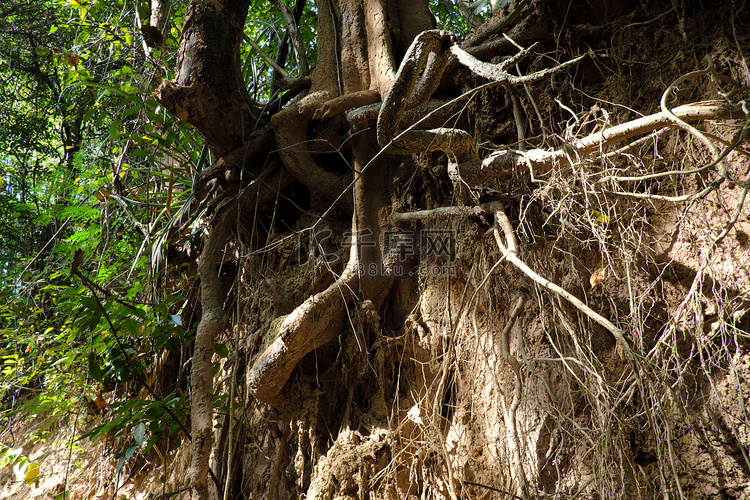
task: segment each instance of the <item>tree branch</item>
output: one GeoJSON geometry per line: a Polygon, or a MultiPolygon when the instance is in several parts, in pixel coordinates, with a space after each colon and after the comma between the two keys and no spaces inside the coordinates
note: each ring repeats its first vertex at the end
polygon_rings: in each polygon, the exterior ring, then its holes
{"type": "Polygon", "coordinates": [[[270,0],[280,11],[284,17],[288,32],[294,48],[295,56],[298,68],[298,76],[307,76],[309,73],[309,69],[306,57],[304,46],[293,12],[280,0],[270,0]]]}

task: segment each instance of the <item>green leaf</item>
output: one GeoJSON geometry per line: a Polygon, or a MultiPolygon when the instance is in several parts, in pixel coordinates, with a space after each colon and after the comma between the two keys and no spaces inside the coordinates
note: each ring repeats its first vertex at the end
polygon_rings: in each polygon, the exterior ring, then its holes
{"type": "Polygon", "coordinates": [[[143,308],[139,307],[131,307],[127,309],[127,310],[134,315],[143,320],[145,320],[146,319],[148,314],[143,308]]]}
{"type": "Polygon", "coordinates": [[[139,422],[135,427],[133,431],[133,436],[137,444],[142,447],[146,441],[146,436],[145,438],[146,431],[146,427],[144,422],[139,422]]]}
{"type": "Polygon", "coordinates": [[[138,323],[135,319],[131,317],[127,317],[122,321],[121,326],[125,328],[129,333],[134,334],[138,334],[138,323]]]}
{"type": "Polygon", "coordinates": [[[103,382],[104,377],[104,373],[102,369],[96,360],[96,356],[94,352],[90,352],[88,355],[88,366],[90,375],[98,382],[103,382]]]}
{"type": "Polygon", "coordinates": [[[121,135],[119,129],[120,124],[121,126],[121,121],[119,120],[114,120],[110,123],[109,127],[109,131],[110,135],[113,140],[118,138],[121,135]]]}
{"type": "Polygon", "coordinates": [[[215,353],[219,355],[221,357],[226,358],[229,356],[229,352],[227,347],[225,344],[221,343],[218,343],[214,344],[214,349],[215,353]]]}
{"type": "Polygon", "coordinates": [[[153,122],[160,123],[162,123],[162,115],[159,113],[146,109],[146,115],[149,120],[153,122]]]}
{"type": "Polygon", "coordinates": [[[141,108],[140,106],[136,105],[135,105],[126,109],[122,112],[122,116],[126,117],[134,115],[140,112],[141,108]]]}
{"type": "Polygon", "coordinates": [[[84,297],[82,298],[81,299],[81,304],[86,308],[92,311],[96,312],[100,312],[101,310],[98,303],[95,299],[88,297],[84,297]]]}
{"type": "Polygon", "coordinates": [[[123,466],[125,462],[131,458],[133,454],[137,449],[137,447],[136,446],[132,446],[128,448],[120,459],[116,468],[115,475],[119,474],[119,473],[123,466]]]}
{"type": "Polygon", "coordinates": [[[33,461],[29,462],[26,468],[24,476],[24,483],[28,485],[32,484],[38,480],[40,472],[40,463],[33,461]]]}

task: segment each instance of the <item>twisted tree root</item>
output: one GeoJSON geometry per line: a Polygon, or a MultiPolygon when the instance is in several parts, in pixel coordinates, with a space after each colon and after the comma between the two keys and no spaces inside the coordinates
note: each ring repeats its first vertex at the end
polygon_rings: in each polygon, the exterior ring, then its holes
{"type": "MultiPolygon", "coordinates": [[[[227,325],[227,316],[223,307],[226,296],[217,273],[216,268],[227,240],[234,226],[236,213],[234,209],[266,203],[276,195],[274,186],[284,183],[284,174],[276,171],[271,173],[263,173],[250,184],[240,196],[217,211],[204,246],[198,265],[198,270],[201,281],[201,299],[203,312],[197,329],[193,352],[190,384],[191,396],[191,419],[192,453],[190,472],[192,487],[202,498],[208,498],[207,476],[209,472],[213,475],[209,468],[209,460],[213,438],[213,383],[212,360],[215,338],[227,325]]],[[[217,479],[213,477],[217,487],[222,488],[217,479]]]]}
{"type": "MultiPolygon", "coordinates": [[[[285,165],[299,181],[328,199],[335,200],[348,184],[346,177],[328,172],[316,164],[310,153],[310,148],[307,144],[307,127],[310,119],[331,99],[327,92],[316,92],[292,104],[273,116],[271,120],[274,130],[280,157],[285,165]]],[[[351,213],[351,203],[347,200],[342,200],[342,208],[351,213]]]]}
{"type": "MultiPolygon", "coordinates": [[[[521,77],[509,75],[503,65],[488,65],[477,60],[454,45],[451,35],[438,31],[425,31],[414,40],[379,110],[377,122],[377,141],[386,152],[401,155],[433,151],[446,152],[449,162],[449,174],[459,195],[465,199],[465,186],[473,187],[525,165],[532,170],[546,170],[619,141],[673,124],[668,117],[660,113],[591,135],[560,150],[498,151],[483,160],[479,158],[475,141],[465,130],[451,128],[398,131],[405,112],[429,101],[452,54],[457,56],[459,61],[495,81],[482,88],[500,84],[510,86],[536,81],[577,62],[577,58],[549,69],[521,77]]],[[[379,231],[377,189],[378,178],[375,169],[364,172],[361,168],[375,156],[371,147],[355,148],[355,169],[364,173],[355,185],[355,202],[351,204],[354,234],[360,228],[374,228],[374,246],[363,250],[353,244],[350,260],[344,272],[330,288],[306,300],[282,323],[279,336],[265,352],[257,358],[248,375],[248,384],[253,394],[286,415],[293,411],[293,401],[283,392],[295,366],[310,351],[334,339],[345,326],[347,307],[358,298],[371,299],[377,306],[388,291],[394,280],[393,276],[365,277],[360,271],[372,264],[384,270],[383,254],[378,246],[379,231]]],[[[282,159],[294,176],[331,199],[341,198],[341,193],[347,188],[341,177],[327,172],[317,166],[304,146],[307,124],[310,119],[328,117],[352,107],[369,105],[377,97],[372,91],[364,91],[332,99],[327,92],[314,93],[283,110],[272,118],[282,159]]],[[[505,257],[538,283],[563,297],[610,331],[624,347],[636,370],[638,362],[621,329],[593,311],[575,297],[536,274],[518,258],[514,252],[504,248],[496,226],[496,237],[505,257]]],[[[713,103],[676,108],[673,112],[687,120],[732,117],[739,109],[713,103]]],[[[500,209],[496,214],[496,221],[508,221],[500,209]]],[[[523,50],[512,62],[526,54],[523,50]]],[[[505,233],[513,230],[503,225],[505,233]]]]}
{"type": "MultiPolygon", "coordinates": [[[[553,67],[523,76],[514,76],[505,71],[507,65],[518,60],[517,56],[497,65],[482,62],[452,43],[452,38],[441,31],[427,31],[414,40],[379,111],[377,126],[378,142],[391,154],[412,154],[430,151],[443,151],[448,157],[450,175],[455,187],[460,190],[462,185],[474,187],[518,169],[527,168],[533,172],[551,170],[555,165],[570,166],[571,162],[621,141],[662,128],[681,126],[675,118],[687,122],[714,119],[726,119],[745,118],[741,107],[717,101],[698,102],[673,109],[670,113],[660,112],[607,129],[573,142],[558,150],[533,149],[528,151],[498,150],[483,159],[479,158],[474,139],[464,130],[449,128],[437,128],[429,130],[409,130],[399,133],[404,112],[428,101],[430,89],[434,90],[447,64],[447,54],[452,53],[463,64],[479,75],[492,79],[492,82],[469,92],[458,99],[496,85],[515,86],[539,81],[581,60],[583,55],[553,67]]],[[[527,51],[521,51],[519,57],[525,55],[527,51]]]]}
{"type": "Polygon", "coordinates": [[[352,226],[353,239],[349,261],[345,269],[335,282],[325,290],[309,298],[292,312],[281,324],[278,336],[266,350],[256,358],[248,374],[247,380],[250,391],[256,398],[269,404],[279,412],[282,418],[288,418],[293,414],[296,402],[286,386],[294,369],[302,358],[315,349],[335,339],[346,328],[348,307],[357,300],[370,300],[375,308],[379,307],[395,280],[394,274],[389,272],[390,264],[385,261],[381,245],[384,241],[377,208],[382,204],[381,195],[385,179],[375,168],[364,171],[362,167],[374,156],[375,144],[373,133],[353,137],[354,169],[360,176],[354,187],[354,196],[352,226]]]}
{"type": "Polygon", "coordinates": [[[454,128],[439,128],[428,130],[408,130],[399,134],[399,128],[405,111],[427,102],[438,85],[441,77],[452,55],[477,74],[491,79],[498,85],[514,86],[535,82],[579,61],[582,56],[550,68],[521,77],[509,74],[505,69],[528,54],[528,50],[523,50],[517,55],[498,65],[481,62],[455,44],[452,36],[442,31],[426,31],[415,38],[403,60],[393,84],[387,92],[379,112],[377,124],[377,136],[379,144],[391,154],[411,154],[432,151],[443,151],[448,157],[448,173],[460,197],[465,200],[463,185],[474,187],[489,179],[485,172],[501,170],[505,172],[508,161],[515,165],[518,160],[515,154],[496,155],[486,165],[479,157],[475,141],[467,131],[454,128]]]}
{"type": "Polygon", "coordinates": [[[283,322],[279,329],[279,336],[257,359],[248,375],[247,381],[250,392],[258,399],[270,404],[284,417],[288,417],[293,409],[294,402],[283,394],[283,390],[294,368],[307,353],[335,339],[343,329],[346,323],[346,307],[354,301],[357,277],[356,262],[351,259],[343,274],[327,289],[309,298],[294,310],[283,322]]]}
{"type": "MultiPolygon", "coordinates": [[[[520,295],[512,309],[507,322],[501,334],[500,343],[502,357],[511,367],[515,375],[514,388],[510,406],[505,408],[504,418],[506,427],[507,445],[511,455],[512,473],[513,477],[519,479],[516,488],[517,494],[523,498],[527,497],[528,481],[524,470],[517,421],[517,414],[523,388],[523,381],[519,363],[516,357],[510,353],[510,334],[526,301],[525,295],[520,295]]],[[[519,332],[518,340],[519,344],[524,341],[519,332]]]]}

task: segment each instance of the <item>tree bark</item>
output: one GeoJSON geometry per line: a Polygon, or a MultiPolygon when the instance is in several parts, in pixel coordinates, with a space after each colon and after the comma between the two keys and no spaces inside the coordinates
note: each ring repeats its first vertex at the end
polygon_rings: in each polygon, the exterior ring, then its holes
{"type": "MultiPolygon", "coordinates": [[[[324,197],[345,199],[340,206],[352,214],[352,231],[355,236],[350,260],[343,275],[331,287],[301,304],[282,326],[278,340],[254,362],[247,379],[253,394],[276,407],[288,418],[294,413],[294,406],[283,388],[300,359],[313,349],[336,338],[346,326],[347,309],[354,300],[379,309],[394,281],[385,235],[392,191],[386,158],[371,162],[379,151],[373,128],[348,140],[351,148],[352,172],[344,176],[327,173],[304,148],[296,146],[306,140],[307,123],[312,119],[326,119],[353,108],[378,101],[388,91],[396,74],[397,62],[417,34],[433,26],[426,0],[324,0],[318,3],[318,61],[308,96],[292,104],[273,118],[274,134],[286,170],[324,197]],[[351,192],[346,191],[352,175],[358,177],[351,192]]],[[[189,5],[181,41],[175,80],[164,82],[156,92],[157,100],[176,116],[195,126],[218,158],[212,170],[196,178],[199,190],[206,179],[227,164],[246,166],[251,158],[237,159],[238,151],[251,151],[254,156],[267,150],[249,143],[266,135],[251,135],[258,127],[259,110],[246,93],[241,71],[239,52],[249,0],[206,2],[193,0],[189,5]]],[[[225,326],[224,295],[216,274],[217,261],[234,225],[231,206],[215,216],[199,262],[203,313],[196,335],[191,377],[193,453],[190,474],[192,490],[198,499],[209,498],[207,479],[213,427],[213,381],[211,365],[214,340],[225,326]]]]}
{"type": "MultiPolygon", "coordinates": [[[[345,106],[357,107],[372,103],[378,95],[382,98],[389,90],[396,75],[396,54],[403,54],[413,38],[424,29],[429,29],[432,22],[426,2],[331,0],[318,5],[318,65],[313,75],[311,93],[299,102],[291,105],[272,119],[282,160],[299,180],[330,199],[337,198],[346,183],[320,168],[303,145],[308,121],[312,118],[322,118],[346,111],[345,106]]],[[[373,129],[358,134],[350,140],[355,180],[353,191],[342,205],[353,212],[352,227],[353,240],[349,261],[342,275],[326,290],[308,299],[286,318],[275,341],[255,360],[248,374],[248,385],[252,394],[276,408],[284,418],[289,418],[294,414],[297,404],[286,385],[296,365],[308,352],[336,338],[346,326],[347,308],[355,301],[365,302],[378,310],[395,279],[388,256],[385,231],[388,226],[387,216],[392,190],[387,172],[389,163],[383,156],[373,161],[380,149],[373,129]]]]}
{"type": "Polygon", "coordinates": [[[203,135],[207,143],[218,156],[222,156],[245,143],[256,126],[259,112],[246,90],[242,75],[240,61],[240,45],[249,4],[249,0],[235,1],[224,0],[213,2],[190,1],[181,38],[175,81],[164,81],[156,93],[157,100],[178,118],[191,124],[203,135]]]}

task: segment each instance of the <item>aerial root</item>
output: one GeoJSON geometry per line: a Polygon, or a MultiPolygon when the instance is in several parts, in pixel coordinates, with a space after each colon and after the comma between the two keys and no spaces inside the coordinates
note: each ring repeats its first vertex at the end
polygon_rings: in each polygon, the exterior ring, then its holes
{"type": "MultiPolygon", "coordinates": [[[[510,336],[517,319],[525,304],[526,299],[525,295],[520,295],[516,301],[505,326],[501,334],[500,345],[503,359],[509,364],[515,375],[514,388],[510,406],[506,406],[504,414],[507,444],[511,456],[512,476],[518,479],[516,490],[520,497],[526,498],[528,487],[528,483],[523,465],[522,454],[518,432],[517,417],[517,412],[523,389],[523,381],[519,363],[516,357],[510,353],[510,336]]],[[[522,346],[523,338],[519,325],[518,343],[522,346]]]]}

